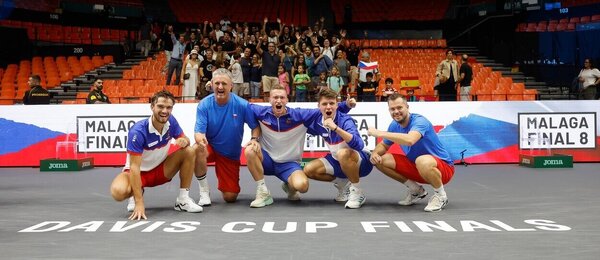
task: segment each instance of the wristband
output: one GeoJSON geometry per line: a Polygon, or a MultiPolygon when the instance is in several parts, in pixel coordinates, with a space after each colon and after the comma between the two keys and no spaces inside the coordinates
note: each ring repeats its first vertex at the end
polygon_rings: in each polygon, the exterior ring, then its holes
{"type": "Polygon", "coordinates": [[[336,128],[332,131],[335,132],[338,128],[338,126],[336,126],[336,128]]]}

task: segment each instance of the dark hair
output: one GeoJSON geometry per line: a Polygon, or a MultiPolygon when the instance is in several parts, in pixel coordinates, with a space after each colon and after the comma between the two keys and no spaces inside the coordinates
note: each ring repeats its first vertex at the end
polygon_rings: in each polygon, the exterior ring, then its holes
{"type": "Polygon", "coordinates": [[[32,84],[35,85],[40,85],[41,81],[41,77],[40,76],[36,74],[32,74],[30,77],[32,80],[32,84]]]}
{"type": "Polygon", "coordinates": [[[389,83],[388,82],[393,84],[393,79],[389,77],[385,79],[385,83],[389,83]]]}
{"type": "Polygon", "coordinates": [[[396,92],[392,93],[392,94],[388,96],[388,102],[393,101],[399,98],[403,100],[406,104],[407,101],[406,98],[402,95],[396,92]]]}
{"type": "Polygon", "coordinates": [[[372,72],[368,72],[367,74],[366,72],[366,77],[371,77],[372,78],[373,77],[373,73],[372,72]]]}
{"type": "Polygon", "coordinates": [[[452,52],[452,54],[454,54],[454,50],[452,49],[447,49],[445,53],[447,56],[448,52],[452,52]]]}
{"type": "Polygon", "coordinates": [[[334,90],[330,89],[325,89],[318,93],[318,99],[319,103],[322,99],[326,98],[329,99],[337,99],[337,94],[334,90]]]}
{"type": "Polygon", "coordinates": [[[590,68],[593,68],[593,63],[591,58],[585,58],[584,60],[584,64],[586,60],[589,62],[590,66],[590,68]]]}
{"type": "Polygon", "coordinates": [[[157,92],[151,97],[151,103],[152,105],[156,104],[157,100],[162,97],[162,98],[169,99],[175,104],[175,99],[174,95],[170,92],[166,90],[162,90],[157,92]]]}

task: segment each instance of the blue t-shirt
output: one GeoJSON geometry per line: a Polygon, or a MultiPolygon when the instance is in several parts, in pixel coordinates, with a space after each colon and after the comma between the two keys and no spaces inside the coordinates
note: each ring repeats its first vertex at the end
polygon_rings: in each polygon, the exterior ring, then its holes
{"type": "Polygon", "coordinates": [[[171,115],[160,133],[154,128],[151,122],[152,117],[140,121],[134,124],[128,133],[127,146],[127,155],[125,169],[129,169],[130,163],[130,155],[141,155],[142,159],[140,167],[141,171],[148,171],[154,168],[164,161],[168,157],[169,143],[173,138],[183,137],[184,135],[183,131],[176,119],[171,115]]]}
{"type": "Polygon", "coordinates": [[[230,94],[227,104],[221,106],[216,103],[216,99],[212,93],[203,99],[198,105],[196,119],[195,132],[205,134],[208,141],[214,151],[232,160],[239,160],[241,153],[241,145],[245,122],[251,130],[258,126],[253,113],[248,107],[248,102],[234,94],[230,94]]]}
{"type": "MultiPolygon", "coordinates": [[[[412,113],[411,112],[408,125],[406,128],[402,127],[399,123],[393,120],[388,128],[388,132],[398,133],[402,133],[406,134],[411,131],[418,131],[423,136],[414,145],[410,146],[400,145],[400,146],[408,158],[413,162],[415,162],[416,158],[422,155],[428,154],[437,157],[451,165],[453,165],[453,161],[448,153],[440,141],[430,121],[421,115],[412,113]]],[[[387,145],[391,146],[393,142],[384,138],[383,142],[387,145]]]]}

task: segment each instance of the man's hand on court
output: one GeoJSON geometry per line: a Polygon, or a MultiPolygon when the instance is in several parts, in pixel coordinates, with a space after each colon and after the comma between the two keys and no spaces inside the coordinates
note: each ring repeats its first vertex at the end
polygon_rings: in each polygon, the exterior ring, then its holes
{"type": "Polygon", "coordinates": [[[128,219],[131,220],[141,220],[142,218],[145,220],[147,220],[147,218],[145,214],[145,208],[143,202],[136,202],[136,204],[133,212],[128,219]]]}

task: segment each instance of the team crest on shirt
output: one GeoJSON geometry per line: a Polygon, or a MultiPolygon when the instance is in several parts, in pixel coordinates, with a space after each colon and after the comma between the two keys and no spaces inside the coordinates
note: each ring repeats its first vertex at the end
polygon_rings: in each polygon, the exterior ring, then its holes
{"type": "Polygon", "coordinates": [[[292,124],[292,120],[289,118],[287,118],[285,122],[287,122],[285,123],[289,125],[292,124]]]}

